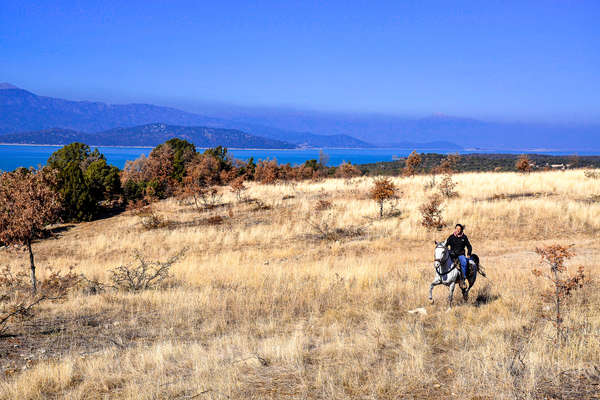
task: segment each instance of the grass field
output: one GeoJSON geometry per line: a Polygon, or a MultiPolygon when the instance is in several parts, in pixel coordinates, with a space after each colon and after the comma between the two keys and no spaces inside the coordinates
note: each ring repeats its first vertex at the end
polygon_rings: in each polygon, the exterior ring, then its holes
{"type": "MultiPolygon", "coordinates": [[[[32,319],[14,323],[0,341],[3,375],[0,379],[0,399],[69,398],[194,399],[337,399],[458,398],[463,399],[598,398],[600,382],[600,180],[586,178],[581,170],[533,173],[469,173],[454,175],[460,196],[444,202],[444,215],[450,226],[461,221],[490,279],[479,278],[466,304],[456,290],[454,307],[448,311],[446,287],[436,287],[432,306],[426,297],[433,276],[433,239],[444,240],[453,229],[431,232],[420,226],[419,206],[431,191],[424,188],[430,177],[393,178],[403,195],[381,220],[376,205],[368,196],[372,178],[275,185],[251,184],[244,195],[257,201],[238,201],[228,188],[221,188],[225,205],[200,214],[183,202],[168,200],[152,205],[168,226],[147,230],[140,224],[141,218],[132,212],[89,223],[69,226],[56,238],[34,243],[39,275],[51,268],[65,270],[70,267],[92,280],[110,282],[109,269],[132,262],[136,249],[149,260],[164,260],[187,247],[184,257],[172,267],[172,277],[158,289],[133,293],[108,289],[95,295],[81,287],[61,303],[44,303],[32,319]],[[569,340],[559,345],[554,342],[553,326],[541,317],[548,307],[539,296],[549,284],[530,272],[540,264],[534,248],[550,243],[573,244],[576,255],[567,265],[584,266],[590,281],[572,295],[565,317],[569,340]],[[334,237],[321,240],[317,227],[335,232],[334,237]],[[330,209],[314,209],[321,199],[332,202],[330,209]],[[221,224],[211,225],[210,216],[222,216],[221,224]],[[424,306],[427,315],[407,311],[424,306]]],[[[0,250],[0,265],[27,268],[26,254],[0,250]]]]}

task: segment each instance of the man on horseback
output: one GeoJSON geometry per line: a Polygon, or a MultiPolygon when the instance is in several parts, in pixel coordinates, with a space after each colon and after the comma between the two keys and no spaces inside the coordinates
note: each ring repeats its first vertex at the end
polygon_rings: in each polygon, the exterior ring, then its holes
{"type": "Polygon", "coordinates": [[[472,251],[472,247],[467,237],[464,233],[464,227],[460,224],[456,224],[454,233],[449,236],[446,242],[446,246],[448,246],[455,259],[457,256],[460,262],[462,275],[460,284],[461,288],[465,286],[465,280],[468,276],[468,260],[471,256],[472,251]],[[468,250],[465,257],[465,247],[468,250]]]}

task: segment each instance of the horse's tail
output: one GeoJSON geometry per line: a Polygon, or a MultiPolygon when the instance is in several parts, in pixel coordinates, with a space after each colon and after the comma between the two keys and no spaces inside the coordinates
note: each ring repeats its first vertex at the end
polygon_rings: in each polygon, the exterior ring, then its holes
{"type": "Polygon", "coordinates": [[[487,276],[484,270],[480,264],[480,260],[477,254],[472,254],[470,258],[472,260],[473,260],[476,265],[478,273],[487,278],[487,276]]]}

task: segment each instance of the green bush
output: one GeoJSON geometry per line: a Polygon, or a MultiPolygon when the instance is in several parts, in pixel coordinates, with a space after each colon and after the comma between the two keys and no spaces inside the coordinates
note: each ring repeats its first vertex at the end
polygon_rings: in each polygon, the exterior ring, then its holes
{"type": "Polygon", "coordinates": [[[88,145],[80,143],[71,143],[53,153],[48,160],[47,165],[57,171],[57,177],[56,190],[60,193],[63,206],[63,219],[68,220],[90,220],[97,216],[101,208],[99,202],[110,199],[122,193],[120,182],[120,170],[113,166],[108,165],[104,156],[96,149],[92,152],[88,145]]]}

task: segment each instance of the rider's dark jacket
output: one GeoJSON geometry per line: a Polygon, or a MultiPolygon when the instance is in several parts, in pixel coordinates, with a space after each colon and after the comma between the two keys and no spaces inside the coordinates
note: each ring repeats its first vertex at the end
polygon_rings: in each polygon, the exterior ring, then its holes
{"type": "Polygon", "coordinates": [[[457,256],[461,255],[465,255],[465,246],[467,249],[470,256],[472,252],[472,247],[466,235],[463,233],[460,237],[453,234],[449,236],[446,242],[446,246],[450,246],[450,251],[454,253],[457,256]]]}

